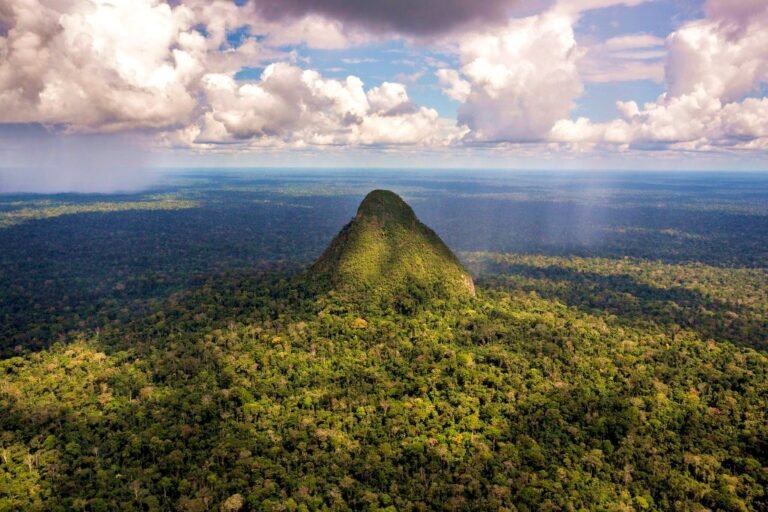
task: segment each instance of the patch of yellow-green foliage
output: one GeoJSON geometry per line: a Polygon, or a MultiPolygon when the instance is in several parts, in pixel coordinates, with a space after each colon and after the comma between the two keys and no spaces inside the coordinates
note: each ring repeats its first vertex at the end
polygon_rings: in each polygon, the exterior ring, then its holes
{"type": "Polygon", "coordinates": [[[607,277],[614,276],[631,275],[635,282],[656,288],[667,289],[686,289],[721,300],[759,310],[768,309],[768,269],[760,268],[737,268],[717,267],[699,263],[675,264],[630,258],[617,259],[593,257],[565,257],[508,253],[469,252],[464,254],[471,266],[480,271],[489,264],[500,266],[520,265],[538,269],[564,269],[584,275],[591,274],[607,277]]]}
{"type": "Polygon", "coordinates": [[[139,201],[110,201],[87,203],[45,203],[13,210],[0,212],[0,228],[5,228],[21,224],[28,221],[54,218],[59,216],[86,213],[106,213],[136,210],[178,210],[198,207],[197,201],[167,198],[162,197],[158,199],[139,201]]]}
{"type": "Polygon", "coordinates": [[[524,290],[583,309],[606,312],[615,315],[624,322],[639,325],[661,324],[673,329],[686,328],[694,329],[704,338],[735,341],[746,345],[764,348],[768,342],[768,270],[761,268],[730,268],[711,266],[696,262],[674,264],[630,258],[615,259],[605,258],[566,257],[504,253],[475,252],[463,254],[471,268],[481,276],[482,284],[524,290]]]}

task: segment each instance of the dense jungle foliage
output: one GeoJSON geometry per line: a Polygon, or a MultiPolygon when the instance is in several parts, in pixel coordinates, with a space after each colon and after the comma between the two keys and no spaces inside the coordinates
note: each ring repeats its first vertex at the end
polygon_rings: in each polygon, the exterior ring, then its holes
{"type": "Polygon", "coordinates": [[[768,210],[768,179],[753,175],[544,175],[469,176],[459,173],[249,173],[225,175],[198,173],[172,179],[143,196],[0,196],[0,212],[64,207],[60,216],[45,214],[0,229],[0,510],[660,510],[768,510],[768,210]],[[384,186],[400,193],[476,275],[477,295],[437,295],[415,289],[406,309],[311,290],[303,273],[351,217],[366,192],[384,186]],[[175,207],[148,210],[135,202],[185,201],[175,207]]]}

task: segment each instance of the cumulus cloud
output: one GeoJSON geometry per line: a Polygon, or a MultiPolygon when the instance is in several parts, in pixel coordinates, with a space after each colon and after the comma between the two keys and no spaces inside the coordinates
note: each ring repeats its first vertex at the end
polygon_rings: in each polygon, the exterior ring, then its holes
{"type": "Polygon", "coordinates": [[[447,96],[461,103],[457,120],[471,130],[464,140],[491,142],[538,142],[547,140],[555,123],[569,115],[583,91],[583,81],[633,80],[649,78],[659,80],[663,73],[660,39],[641,34],[618,37],[590,47],[577,44],[573,26],[585,11],[620,5],[632,7],[648,0],[561,0],[542,12],[524,17],[510,19],[502,26],[467,31],[458,37],[457,50],[460,61],[459,69],[440,68],[437,72],[438,81],[447,96]]]}
{"type": "Polygon", "coordinates": [[[495,29],[465,34],[459,43],[460,70],[443,69],[438,71],[438,77],[448,96],[462,102],[459,111],[459,122],[471,130],[469,137],[477,141],[512,141],[543,140],[557,120],[567,116],[574,106],[574,100],[584,90],[576,66],[581,53],[575,39],[572,24],[574,18],[558,9],[553,9],[541,14],[508,21],[506,25],[495,29]]]}
{"type": "Polygon", "coordinates": [[[573,28],[584,11],[616,5],[634,6],[645,0],[567,0],[539,2],[531,0],[373,0],[368,2],[292,0],[94,0],[11,0],[0,3],[0,123],[42,123],[60,133],[148,132],[164,145],[199,148],[382,145],[443,146],[452,144],[544,142],[706,148],[718,146],[764,148],[766,98],[749,98],[768,77],[768,5],[762,0],[707,0],[706,19],[686,23],[664,41],[647,34],[627,34],[602,41],[577,41],[573,28]],[[414,45],[425,44],[439,52],[424,57],[434,70],[445,95],[460,103],[457,120],[442,119],[435,110],[414,104],[404,83],[418,83],[423,72],[403,73],[383,83],[364,85],[360,78],[331,79],[312,69],[310,60],[287,54],[286,46],[305,44],[313,48],[337,49],[394,36],[414,45]],[[569,118],[585,83],[641,79],[664,81],[667,93],[645,106],[629,101],[619,104],[620,117],[608,124],[569,118]],[[237,79],[243,66],[265,69],[258,80],[237,79]],[[233,31],[243,35],[232,42],[233,31]]]}
{"type": "Polygon", "coordinates": [[[319,49],[342,49],[350,46],[364,44],[372,39],[369,34],[357,28],[344,25],[341,21],[314,14],[308,14],[298,18],[288,18],[277,20],[266,19],[258,16],[252,17],[249,21],[252,32],[263,35],[266,43],[273,46],[280,46],[298,44],[306,44],[311,47],[319,49]]]}
{"type": "Polygon", "coordinates": [[[283,57],[274,47],[282,44],[308,42],[318,47],[330,48],[348,45],[352,36],[342,33],[339,22],[312,17],[293,20],[288,27],[278,27],[267,21],[247,17],[249,11],[230,1],[188,0],[171,4],[158,0],[73,0],[65,2],[49,2],[42,0],[16,0],[4,4],[0,12],[0,24],[9,28],[0,38],[0,123],[36,122],[63,126],[70,132],[97,132],[142,129],[168,129],[191,123],[206,107],[199,102],[203,78],[210,73],[234,73],[244,65],[259,65],[262,61],[283,57]],[[236,47],[229,46],[226,37],[231,30],[242,27],[254,34],[266,34],[261,41],[250,37],[236,47]]]}
{"type": "Polygon", "coordinates": [[[443,92],[450,98],[462,103],[466,101],[470,94],[472,89],[471,83],[461,77],[458,71],[451,69],[447,69],[443,68],[436,71],[439,83],[443,88],[443,92]]]}
{"type": "Polygon", "coordinates": [[[359,145],[410,144],[439,145],[450,144],[463,134],[453,121],[441,119],[435,110],[414,105],[410,100],[403,84],[386,83],[366,91],[360,78],[351,76],[343,80],[327,79],[314,70],[305,70],[287,63],[276,63],[267,67],[258,81],[240,82],[227,75],[217,74],[206,75],[203,80],[207,103],[210,107],[197,131],[192,133],[195,141],[202,143],[230,143],[251,139],[272,144],[359,145]]]}
{"type": "Polygon", "coordinates": [[[606,143],[640,147],[658,147],[693,150],[709,150],[729,147],[734,148],[754,146],[753,141],[768,138],[768,98],[749,98],[741,102],[735,102],[724,105],[718,100],[708,96],[702,89],[694,93],[672,98],[664,102],[646,104],[641,111],[635,102],[619,103],[624,117],[608,123],[593,123],[586,118],[559,121],[552,130],[552,139],[562,142],[581,142],[606,143]]]}
{"type": "Polygon", "coordinates": [[[702,87],[710,96],[720,98],[727,102],[735,101],[754,88],[757,83],[768,80],[768,33],[765,29],[768,19],[768,3],[764,3],[761,11],[754,12],[743,25],[734,25],[727,23],[731,18],[702,20],[688,24],[668,37],[669,55],[666,68],[666,72],[670,95],[677,96],[688,94],[702,87]]]}
{"type": "Polygon", "coordinates": [[[13,1],[2,16],[11,29],[0,40],[0,122],[39,122],[70,125],[76,129],[126,129],[136,127],[162,127],[184,122],[195,109],[196,101],[189,87],[202,73],[200,52],[205,46],[205,39],[191,28],[193,17],[191,11],[183,6],[172,7],[154,0],[104,0],[43,3],[37,0],[13,1]]]}
{"type": "Polygon", "coordinates": [[[706,5],[707,19],[686,23],[667,38],[666,81],[667,91],[656,100],[641,107],[631,101],[617,104],[622,118],[608,123],[593,123],[589,119],[561,120],[552,128],[551,139],[563,142],[605,143],[653,147],[657,144],[669,148],[709,150],[719,148],[764,148],[768,133],[768,98],[744,97],[760,89],[759,85],[768,81],[768,7],[764,2],[726,2],[722,0],[710,0],[706,5]]]}
{"type": "Polygon", "coordinates": [[[341,81],[324,79],[318,72],[280,63],[268,66],[260,81],[240,81],[233,78],[241,67],[286,57],[275,46],[304,42],[320,48],[342,47],[365,36],[343,27],[341,21],[310,13],[302,14],[280,26],[273,20],[255,16],[255,3],[240,7],[228,0],[188,0],[171,4],[158,0],[72,0],[65,2],[47,2],[43,0],[15,0],[0,10],[0,23],[10,28],[0,41],[0,123],[34,122],[63,127],[66,132],[99,132],[154,129],[166,144],[218,143],[259,139],[255,144],[443,144],[454,139],[459,131],[454,122],[440,119],[436,111],[411,104],[403,85],[387,83],[366,92],[356,76],[341,81]],[[230,45],[227,37],[235,29],[260,37],[246,37],[238,45],[230,45]]]}

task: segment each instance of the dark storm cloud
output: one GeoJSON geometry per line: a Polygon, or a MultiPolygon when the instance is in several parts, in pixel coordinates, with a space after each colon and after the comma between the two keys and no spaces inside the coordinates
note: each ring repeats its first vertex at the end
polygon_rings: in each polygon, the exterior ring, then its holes
{"type": "Polygon", "coordinates": [[[303,16],[309,14],[318,14],[345,22],[359,25],[375,31],[384,32],[395,32],[420,36],[427,36],[443,32],[457,27],[474,23],[500,22],[505,20],[510,10],[523,4],[533,4],[542,5],[550,2],[543,0],[532,1],[527,0],[256,0],[256,8],[262,15],[273,20],[303,16]]]}

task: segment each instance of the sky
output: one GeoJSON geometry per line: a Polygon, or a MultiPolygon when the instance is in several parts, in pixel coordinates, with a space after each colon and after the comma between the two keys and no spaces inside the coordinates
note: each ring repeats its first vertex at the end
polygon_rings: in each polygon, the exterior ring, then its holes
{"type": "Polygon", "coordinates": [[[768,153],[768,1],[759,0],[172,0],[3,0],[0,4],[0,169],[0,190],[129,188],[141,182],[141,169],[177,167],[438,167],[536,169],[684,169],[765,170],[768,153]]]}

